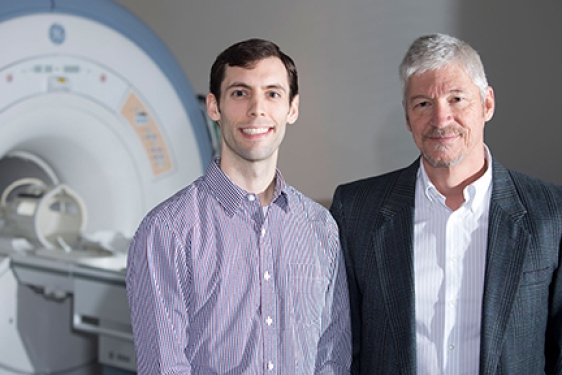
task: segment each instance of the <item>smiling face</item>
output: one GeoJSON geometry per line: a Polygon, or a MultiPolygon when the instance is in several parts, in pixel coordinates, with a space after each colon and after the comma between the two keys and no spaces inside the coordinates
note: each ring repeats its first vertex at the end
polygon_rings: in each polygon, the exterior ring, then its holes
{"type": "Polygon", "coordinates": [[[484,124],[493,117],[494,107],[494,97],[492,88],[488,87],[484,101],[479,90],[461,65],[455,64],[450,64],[438,69],[429,71],[411,77],[406,90],[405,101],[405,107],[408,127],[427,167],[441,168],[452,167],[458,165],[466,166],[470,170],[481,167],[484,159],[484,124]]]}
{"type": "Polygon", "coordinates": [[[291,124],[295,122],[298,116],[298,94],[289,104],[289,85],[287,71],[280,59],[275,57],[271,57],[257,61],[253,67],[249,68],[226,66],[224,79],[221,85],[221,96],[219,104],[213,94],[207,95],[207,110],[210,118],[219,124],[222,138],[221,153],[221,158],[232,163],[247,163],[264,162],[275,165],[277,161],[278,149],[284,137],[287,123],[291,124]]]}

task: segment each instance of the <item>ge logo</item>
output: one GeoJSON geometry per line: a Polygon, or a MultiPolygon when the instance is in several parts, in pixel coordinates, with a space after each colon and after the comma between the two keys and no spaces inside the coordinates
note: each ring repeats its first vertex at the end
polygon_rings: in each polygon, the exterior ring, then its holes
{"type": "Polygon", "coordinates": [[[65,39],[65,30],[63,26],[58,24],[54,24],[50,27],[49,32],[49,36],[51,41],[55,44],[59,45],[63,43],[65,39]]]}

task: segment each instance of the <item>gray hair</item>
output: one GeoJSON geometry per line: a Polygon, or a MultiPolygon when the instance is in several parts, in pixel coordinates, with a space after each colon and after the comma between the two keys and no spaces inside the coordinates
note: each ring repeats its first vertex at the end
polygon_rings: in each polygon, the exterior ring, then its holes
{"type": "Polygon", "coordinates": [[[479,89],[482,101],[484,101],[486,96],[488,85],[483,65],[480,58],[479,54],[467,43],[456,38],[445,34],[433,34],[419,37],[414,41],[403,59],[399,69],[402,86],[403,96],[405,97],[408,83],[410,78],[414,75],[420,75],[427,71],[431,71],[442,68],[446,65],[460,63],[473,82],[479,89]]]}

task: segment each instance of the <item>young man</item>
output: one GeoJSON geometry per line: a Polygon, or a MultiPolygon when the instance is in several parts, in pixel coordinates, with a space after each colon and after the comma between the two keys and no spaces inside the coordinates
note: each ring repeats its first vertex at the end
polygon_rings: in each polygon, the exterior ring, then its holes
{"type": "Polygon", "coordinates": [[[494,92],[488,85],[480,58],[475,50],[461,40],[445,35],[437,34],[418,38],[411,46],[401,65],[406,121],[421,156],[409,167],[380,176],[340,186],[336,190],[331,210],[340,227],[342,246],[346,259],[352,314],[353,357],[352,372],[358,374],[562,374],[562,270],[560,263],[562,236],[562,188],[507,169],[494,160],[484,142],[484,126],[494,113],[494,92]]]}
{"type": "Polygon", "coordinates": [[[205,175],[154,209],[142,222],[130,246],[127,273],[127,287],[136,347],[139,374],[348,374],[351,360],[351,341],[348,300],[345,270],[340,251],[337,227],[329,212],[287,184],[276,167],[279,149],[288,125],[297,121],[299,104],[297,72],[293,61],[274,44],[266,40],[252,39],[233,45],[220,54],[212,66],[207,106],[209,117],[219,124],[222,136],[221,157],[210,164],[205,175]]]}

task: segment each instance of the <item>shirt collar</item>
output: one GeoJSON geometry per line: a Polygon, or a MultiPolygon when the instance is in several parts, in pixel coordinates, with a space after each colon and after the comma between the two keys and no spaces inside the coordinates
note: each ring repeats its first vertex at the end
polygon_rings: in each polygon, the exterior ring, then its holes
{"type": "MultiPolygon", "coordinates": [[[[242,207],[243,200],[250,200],[257,199],[257,195],[248,192],[237,185],[220,169],[220,158],[215,158],[209,164],[203,178],[210,188],[212,192],[227,213],[231,216],[242,207]]],[[[271,204],[277,204],[286,212],[289,208],[289,204],[287,196],[287,186],[283,177],[279,169],[276,169],[275,180],[275,186],[273,198],[271,204]]]]}
{"type": "MultiPolygon", "coordinates": [[[[492,165],[491,161],[492,156],[488,147],[484,144],[484,155],[487,166],[485,173],[478,179],[464,189],[463,193],[466,207],[474,211],[485,199],[487,197],[492,185],[492,165]]],[[[445,204],[445,198],[436,188],[429,178],[425,169],[423,162],[420,159],[420,167],[418,173],[418,181],[420,181],[425,197],[431,202],[437,199],[438,200],[445,204]]]]}

